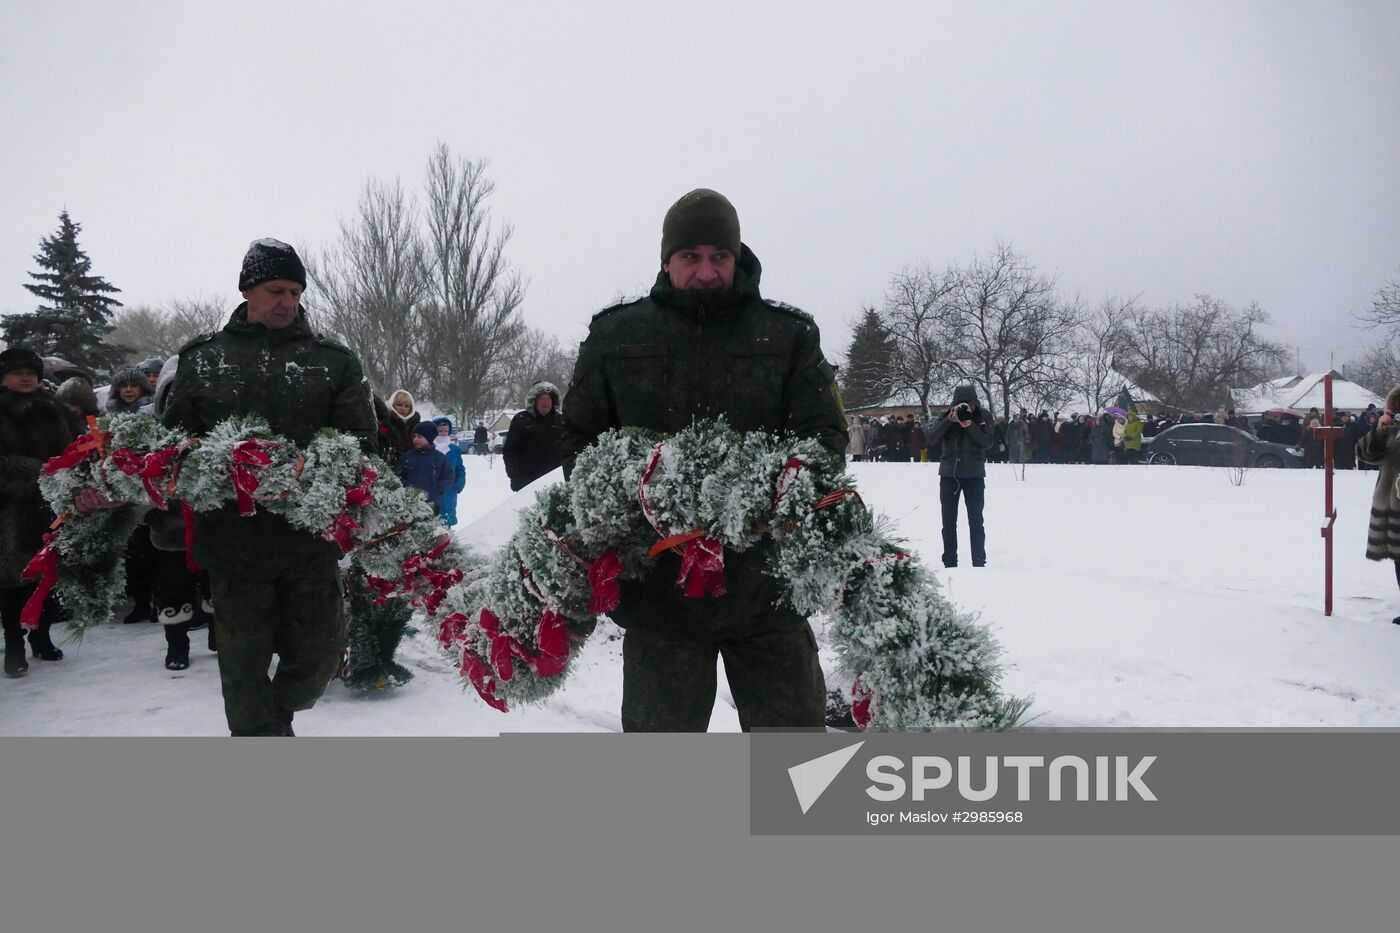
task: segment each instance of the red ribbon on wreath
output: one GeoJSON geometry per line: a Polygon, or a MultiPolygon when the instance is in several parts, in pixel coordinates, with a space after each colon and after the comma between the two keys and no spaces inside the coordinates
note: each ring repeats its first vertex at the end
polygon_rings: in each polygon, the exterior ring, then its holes
{"type": "Polygon", "coordinates": [[[596,615],[611,612],[620,606],[621,597],[618,579],[622,569],[620,558],[615,552],[607,551],[588,567],[588,578],[590,589],[588,611],[596,615]]]}
{"type": "Polygon", "coordinates": [[[448,649],[466,640],[467,617],[461,613],[452,613],[441,621],[438,628],[437,639],[443,649],[448,649]]]}
{"type": "Polygon", "coordinates": [[[558,611],[552,608],[547,608],[542,615],[536,632],[539,649],[538,654],[531,654],[522,647],[523,659],[537,677],[554,677],[563,672],[570,655],[570,643],[563,617],[558,611]]]}
{"type": "Polygon", "coordinates": [[[98,429],[96,418],[89,415],[87,422],[89,430],[69,444],[61,454],[48,460],[43,469],[44,475],[51,475],[65,469],[69,469],[88,459],[94,459],[94,453],[100,455],[104,449],[108,434],[98,429]]]}
{"type": "Polygon", "coordinates": [[[776,517],[781,500],[791,488],[801,470],[805,465],[803,461],[796,457],[790,457],[776,479],[774,497],[772,507],[772,516],[776,517]]]}
{"type": "Polygon", "coordinates": [[[381,606],[399,590],[396,582],[377,577],[366,573],[365,580],[366,584],[376,591],[377,595],[374,601],[376,606],[381,606]]]}
{"type": "Polygon", "coordinates": [[[460,673],[467,677],[485,703],[501,712],[509,712],[507,704],[495,695],[495,680],[484,661],[468,649],[463,655],[460,673]]]}
{"type": "Polygon", "coordinates": [[[851,687],[853,701],[851,707],[853,720],[860,729],[864,730],[872,719],[872,712],[873,692],[863,685],[859,675],[851,687]]]}
{"type": "Polygon", "coordinates": [[[459,569],[444,571],[429,567],[428,563],[440,556],[450,543],[450,538],[444,538],[442,542],[430,552],[412,555],[403,562],[401,581],[392,581],[366,573],[365,582],[376,591],[375,605],[381,605],[399,592],[412,593],[418,586],[420,580],[427,584],[426,592],[411,599],[411,605],[423,607],[430,615],[434,614],[451,586],[461,581],[464,573],[459,569]]]}
{"type": "Polygon", "coordinates": [[[490,641],[489,658],[491,667],[500,681],[505,682],[514,678],[514,659],[522,660],[536,677],[555,677],[564,670],[570,655],[569,639],[562,615],[552,608],[546,608],[535,631],[541,650],[533,652],[512,635],[503,630],[499,619],[488,609],[481,609],[478,625],[490,641]]]}
{"type": "Polygon", "coordinates": [[[372,486],[378,475],[376,471],[366,465],[362,465],[359,485],[347,490],[345,498],[347,507],[364,508],[373,502],[372,486]]]}
{"type": "Polygon", "coordinates": [[[236,495],[237,508],[241,517],[252,517],[256,511],[253,495],[259,487],[259,480],[253,468],[269,466],[273,460],[267,451],[281,446],[258,438],[250,438],[235,445],[232,451],[232,477],[236,495]]]}
{"type": "Polygon", "coordinates": [[[430,615],[435,613],[450,587],[461,581],[463,577],[463,570],[455,568],[447,571],[438,570],[427,565],[444,552],[450,543],[450,538],[444,537],[441,543],[430,552],[411,556],[403,563],[403,592],[408,593],[415,589],[419,580],[426,582],[428,586],[427,592],[412,599],[410,604],[423,607],[430,615]]]}
{"type": "Polygon", "coordinates": [[[374,470],[362,464],[359,484],[345,491],[345,506],[341,513],[337,515],[332,524],[322,535],[323,539],[334,542],[340,547],[342,555],[350,553],[355,548],[354,533],[362,528],[350,515],[351,508],[362,509],[373,502],[372,485],[379,475],[374,470]]]}
{"type": "Polygon", "coordinates": [[[165,509],[167,504],[166,495],[156,480],[164,480],[171,463],[180,453],[180,446],[173,446],[144,455],[140,455],[126,448],[117,449],[111,453],[111,461],[123,474],[140,478],[150,501],[157,509],[165,509]]]}
{"type": "Polygon", "coordinates": [[[676,583],[688,598],[702,598],[708,596],[723,596],[726,592],[723,576],[723,543],[718,539],[704,537],[699,529],[677,535],[666,536],[656,519],[653,508],[646,495],[646,487],[661,459],[663,444],[657,443],[642,477],[638,496],[645,517],[654,530],[662,539],[649,550],[653,559],[666,549],[679,549],[682,544],[687,545],[682,553],[682,566],[676,583]]]}
{"type": "Polygon", "coordinates": [[[717,597],[727,594],[724,582],[723,543],[717,539],[697,535],[686,544],[677,585],[683,588],[685,596],[690,598],[717,597]]]}
{"type": "Polygon", "coordinates": [[[322,539],[336,543],[340,549],[342,556],[354,549],[354,533],[362,527],[350,517],[348,511],[343,511],[336,517],[331,526],[322,535],[322,539]]]}
{"type": "Polygon", "coordinates": [[[508,633],[502,631],[499,619],[488,609],[483,608],[480,612],[478,624],[490,641],[489,662],[497,677],[503,682],[511,680],[514,675],[513,656],[521,647],[517,639],[508,633]]]}
{"type": "Polygon", "coordinates": [[[28,562],[21,573],[21,579],[27,579],[34,576],[40,576],[38,584],[22,609],[20,623],[23,629],[35,629],[39,624],[45,601],[57,582],[59,554],[57,543],[59,532],[47,532],[43,537],[43,546],[28,562]]]}

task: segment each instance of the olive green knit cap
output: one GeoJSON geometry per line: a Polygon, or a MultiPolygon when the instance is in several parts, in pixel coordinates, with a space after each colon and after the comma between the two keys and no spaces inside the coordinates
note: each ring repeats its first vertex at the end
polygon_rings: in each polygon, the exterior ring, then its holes
{"type": "Polygon", "coordinates": [[[684,195],[667,210],[663,224],[661,251],[661,262],[666,263],[675,252],[687,246],[708,245],[728,249],[737,257],[740,251],[740,227],[736,210],[724,196],[710,189],[698,188],[684,195]]]}

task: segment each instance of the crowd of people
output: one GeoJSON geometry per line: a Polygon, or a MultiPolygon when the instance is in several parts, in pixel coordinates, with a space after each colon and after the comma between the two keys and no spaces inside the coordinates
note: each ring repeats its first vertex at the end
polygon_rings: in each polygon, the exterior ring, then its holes
{"type": "MultiPolygon", "coordinates": [[[[636,427],[670,434],[701,418],[723,416],[739,431],[790,431],[859,461],[938,462],[945,566],[958,565],[956,526],[960,506],[968,512],[973,567],[987,564],[984,516],[986,463],[1134,463],[1144,442],[1173,421],[1141,418],[1134,410],[990,417],[970,385],[956,388],[952,405],[933,418],[843,416],[834,370],[822,354],[818,329],[809,314],[760,295],[761,265],[741,238],[736,208],[718,192],[697,188],[673,204],[663,220],[660,269],[649,295],[595,314],[569,385],[567,414],[559,388],[545,381],[532,386],[506,437],[503,460],[514,491],[563,466],[567,477],[576,456],[609,429],[636,427]]],[[[196,530],[184,527],[181,509],[150,509],[128,546],[129,623],[157,621],[166,629],[166,668],[180,671],[189,665],[189,631],[203,624],[218,658],[226,718],[232,735],[293,735],[293,714],[313,707],[342,663],[348,629],[339,548],[261,509],[245,518],[233,507],[199,515],[196,530]]],[[[222,329],[194,339],[168,360],[156,358],[112,373],[103,410],[153,418],[197,438],[232,416],[261,415],[274,433],[302,445],[326,427],[351,436],[425,496],[445,525],[452,526],[466,478],[462,447],[448,418],[422,419],[410,391],[374,394],[353,351],[313,330],[300,306],[307,272],[291,245],[262,238],[244,256],[238,287],[244,299],[222,329]]],[[[685,599],[676,588],[680,557],[662,552],[650,577],[620,583],[624,598],[612,618],[624,627],[622,725],[628,731],[704,731],[716,697],[716,660],[722,656],[742,727],[822,728],[827,698],[814,635],[806,619],[784,607],[765,568],[770,542],[724,558],[726,593],[707,600],[685,599]]],[[[51,595],[27,637],[19,617],[37,583],[21,575],[55,518],[38,490],[43,465],[79,437],[100,408],[92,374],[19,346],[0,352],[0,608],[3,612],[6,675],[27,672],[26,646],[41,661],[63,659],[50,633],[62,610],[51,595]]],[[[1384,412],[1343,418],[1348,450],[1383,469],[1374,495],[1368,558],[1395,560],[1400,582],[1400,500],[1393,488],[1400,461],[1390,412],[1400,403],[1398,388],[1384,412]]],[[[1318,444],[1316,411],[1295,420],[1267,419],[1257,430],[1291,444],[1318,444]]],[[[83,513],[122,506],[86,489],[75,504],[83,513]]],[[[1249,422],[1220,410],[1202,419],[1248,429],[1249,422]]],[[[478,422],[467,449],[482,452],[490,433],[478,422]]]]}
{"type": "MultiPolygon", "coordinates": [[[[1009,419],[1000,414],[993,420],[987,463],[1126,464],[1140,462],[1144,439],[1152,438],[1174,425],[1200,423],[1227,425],[1256,435],[1259,439],[1301,449],[1304,467],[1322,467],[1325,442],[1315,429],[1322,427],[1322,416],[1316,407],[1303,414],[1286,411],[1269,412],[1253,420],[1224,407],[1212,413],[1159,413],[1142,417],[1134,410],[1110,410],[1096,414],[1041,412],[1035,416],[1023,408],[1009,419]]],[[[915,414],[892,414],[884,416],[851,415],[848,420],[848,453],[855,462],[937,462],[941,454],[929,439],[939,416],[921,420],[915,414]]],[[[1372,404],[1360,413],[1335,412],[1336,423],[1344,432],[1334,447],[1334,464],[1337,469],[1378,469],[1356,456],[1357,442],[1377,427],[1382,413],[1372,404]]]]}

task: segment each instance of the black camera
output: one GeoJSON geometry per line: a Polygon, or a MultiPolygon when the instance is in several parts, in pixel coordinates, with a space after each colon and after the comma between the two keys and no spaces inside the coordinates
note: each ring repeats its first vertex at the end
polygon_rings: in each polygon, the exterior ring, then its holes
{"type": "Polygon", "coordinates": [[[970,406],[966,403],[960,403],[955,409],[959,421],[969,421],[972,417],[972,411],[970,406]]]}

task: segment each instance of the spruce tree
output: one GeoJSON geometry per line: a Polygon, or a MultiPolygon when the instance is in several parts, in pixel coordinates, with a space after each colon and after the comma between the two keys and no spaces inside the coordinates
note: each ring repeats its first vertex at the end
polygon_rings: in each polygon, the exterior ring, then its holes
{"type": "Polygon", "coordinates": [[[95,373],[107,372],[124,359],[125,349],[104,344],[104,339],[112,329],[113,309],[122,304],[110,295],[121,292],[101,277],[91,274],[91,260],[78,244],[77,236],[81,228],[65,210],[60,215],[60,225],[56,233],[40,240],[40,251],[34,258],[42,271],[28,273],[35,283],[23,286],[43,302],[33,313],[8,315],[0,326],[7,346],[24,346],[42,355],[56,355],[95,373]]]}
{"type": "Polygon", "coordinates": [[[843,372],[842,396],[847,408],[856,408],[884,402],[891,395],[896,346],[887,328],[874,308],[867,308],[853,328],[852,337],[846,353],[846,365],[843,372]]]}

